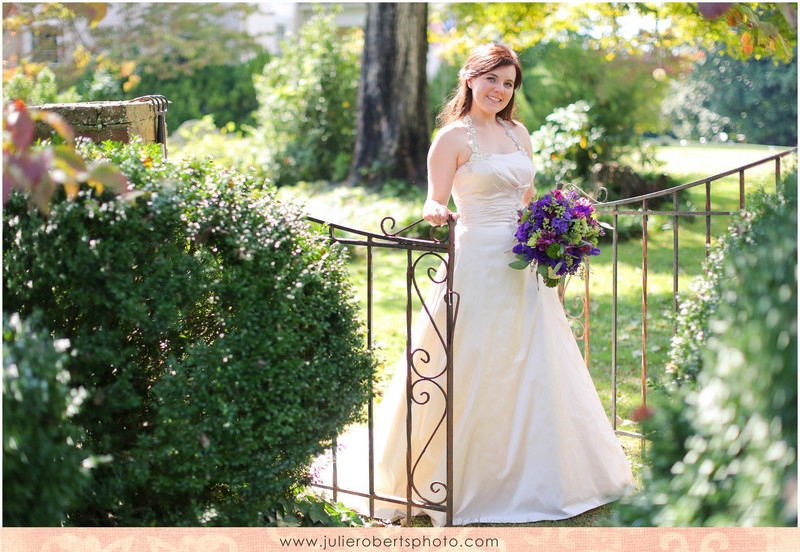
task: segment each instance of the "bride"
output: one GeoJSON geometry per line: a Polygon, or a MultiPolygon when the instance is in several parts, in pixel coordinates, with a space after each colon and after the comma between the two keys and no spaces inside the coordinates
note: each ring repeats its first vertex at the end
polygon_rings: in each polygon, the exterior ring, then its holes
{"type": "MultiPolygon", "coordinates": [[[[445,224],[450,216],[456,220],[453,288],[460,296],[453,345],[453,421],[454,427],[453,490],[442,489],[446,476],[445,436],[438,426],[445,405],[432,395],[426,405],[412,405],[412,456],[419,461],[413,474],[414,499],[438,504],[447,492],[453,492],[453,521],[456,526],[475,522],[516,523],[569,518],[624,496],[635,487],[630,467],[602,406],[578,348],[555,289],[544,286],[535,271],[510,269],[518,209],[532,197],[535,171],[529,134],[522,124],[513,120],[515,90],[521,85],[522,71],[516,54],[503,44],[490,43],[475,48],[460,71],[457,91],[440,115],[441,127],[428,153],[429,183],[423,218],[435,226],[445,224]],[[447,207],[451,194],[458,210],[454,214],[447,207]]],[[[375,415],[375,492],[380,496],[406,497],[406,368],[399,366],[375,415]]],[[[338,486],[365,491],[366,449],[345,437],[340,445],[338,486]]],[[[444,353],[429,319],[423,315],[414,329],[411,346],[431,353],[427,363],[419,363],[427,374],[439,374],[445,365],[444,353]]],[[[445,327],[445,283],[434,285],[425,300],[439,329],[445,327]]],[[[391,518],[406,514],[399,505],[376,500],[376,517],[391,518]]],[[[339,494],[340,501],[367,514],[366,499],[339,494]]],[[[444,524],[444,512],[414,509],[430,515],[435,526],[444,524]]]]}

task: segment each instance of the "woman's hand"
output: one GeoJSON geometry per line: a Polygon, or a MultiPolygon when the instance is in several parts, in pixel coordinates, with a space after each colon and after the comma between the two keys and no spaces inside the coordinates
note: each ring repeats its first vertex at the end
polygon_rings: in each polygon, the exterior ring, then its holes
{"type": "Polygon", "coordinates": [[[423,208],[423,218],[433,226],[440,226],[447,224],[449,216],[452,216],[453,220],[457,220],[460,216],[459,214],[451,211],[444,205],[432,199],[427,199],[423,208]]]}

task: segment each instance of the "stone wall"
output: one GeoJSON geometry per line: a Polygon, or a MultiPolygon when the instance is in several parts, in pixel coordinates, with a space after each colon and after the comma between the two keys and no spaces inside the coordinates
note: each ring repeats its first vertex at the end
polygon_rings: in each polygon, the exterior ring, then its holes
{"type": "MultiPolygon", "coordinates": [[[[76,136],[84,136],[96,142],[100,142],[108,140],[129,143],[134,136],[140,136],[145,143],[156,143],[157,116],[154,105],[149,102],[104,101],[102,102],[88,102],[65,104],[45,104],[38,106],[31,106],[30,110],[45,110],[60,114],[73,128],[76,136]]],[[[44,139],[50,137],[52,129],[48,124],[36,122],[35,137],[44,139]]]]}

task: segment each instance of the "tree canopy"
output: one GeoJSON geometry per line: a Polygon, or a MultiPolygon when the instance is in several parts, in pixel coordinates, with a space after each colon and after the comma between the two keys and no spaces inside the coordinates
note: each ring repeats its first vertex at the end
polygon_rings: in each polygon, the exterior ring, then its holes
{"type": "Polygon", "coordinates": [[[719,43],[724,44],[729,54],[737,58],[770,57],[785,62],[791,61],[796,43],[796,14],[792,3],[730,3],[706,4],[668,2],[659,4],[651,3],[458,3],[441,5],[431,13],[430,41],[441,45],[442,53],[451,60],[463,58],[472,47],[486,41],[501,40],[520,51],[542,42],[563,42],[577,35],[583,37],[589,47],[606,50],[608,54],[662,52],[677,54],[689,48],[710,48],[719,43]]]}

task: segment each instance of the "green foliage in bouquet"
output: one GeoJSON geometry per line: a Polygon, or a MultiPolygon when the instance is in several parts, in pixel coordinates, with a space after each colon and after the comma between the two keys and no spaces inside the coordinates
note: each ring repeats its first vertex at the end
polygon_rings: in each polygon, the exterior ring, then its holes
{"type": "Polygon", "coordinates": [[[87,471],[82,465],[87,455],[75,446],[80,441],[81,429],[69,421],[78,412],[85,397],[84,389],[70,386],[68,341],[61,339],[55,340],[38,324],[21,320],[18,314],[3,314],[3,526],[57,526],[65,518],[69,505],[82,491],[88,482],[87,471]]]}
{"type": "Polygon", "coordinates": [[[56,335],[70,340],[72,355],[65,363],[75,388],[83,387],[90,394],[73,420],[87,432],[79,444],[85,452],[107,459],[92,470],[92,484],[72,505],[67,523],[81,525],[261,525],[302,476],[311,458],[322,451],[322,445],[356,417],[369,392],[368,381],[374,362],[365,346],[341,251],[328,245],[323,236],[310,230],[298,209],[276,200],[275,189],[258,179],[198,161],[163,162],[156,146],[82,143],[79,154],[90,161],[107,160],[118,166],[135,188],[136,201],[83,185],[74,198],[57,191],[48,217],[28,208],[26,195],[12,191],[4,208],[4,310],[26,317],[40,313],[43,323],[56,335]]]}
{"type": "MultiPolygon", "coordinates": [[[[695,356],[700,365],[681,376],[682,385],[666,385],[653,394],[654,413],[644,424],[651,443],[652,469],[645,479],[645,489],[621,504],[615,514],[616,523],[625,526],[796,526],[797,390],[797,293],[796,267],[797,249],[797,199],[796,172],[788,176],[777,196],[762,196],[755,214],[742,219],[742,228],[724,249],[724,259],[711,261],[721,272],[714,295],[701,292],[696,301],[719,298],[718,305],[685,322],[696,326],[704,347],[687,349],[680,358],[695,356]]],[[[686,348],[685,340],[679,340],[675,348],[686,348]]]]}

